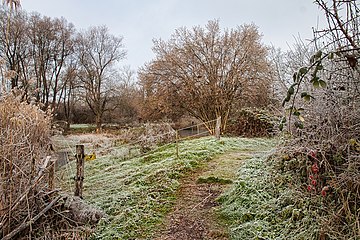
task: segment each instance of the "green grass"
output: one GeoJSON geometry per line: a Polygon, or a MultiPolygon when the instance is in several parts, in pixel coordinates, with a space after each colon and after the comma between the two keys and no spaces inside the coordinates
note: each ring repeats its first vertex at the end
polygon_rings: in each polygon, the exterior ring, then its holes
{"type": "Polygon", "coordinates": [[[219,154],[231,151],[257,151],[268,148],[274,145],[275,140],[262,139],[222,138],[219,142],[212,137],[208,137],[179,143],[179,159],[176,158],[176,149],[174,144],[164,146],[143,156],[127,160],[119,159],[109,156],[105,156],[86,163],[85,169],[84,192],[84,199],[104,210],[108,217],[102,221],[92,239],[152,239],[153,235],[161,224],[166,214],[171,210],[175,200],[180,178],[202,166],[219,154]]]}
{"type": "Polygon", "coordinates": [[[71,123],[70,128],[67,134],[78,134],[87,133],[91,133],[96,131],[96,125],[92,124],[72,124],[71,123]]]}
{"type": "Polygon", "coordinates": [[[213,184],[211,183],[225,184],[229,184],[233,183],[233,181],[229,179],[228,179],[214,176],[211,176],[207,177],[202,177],[198,178],[197,183],[201,184],[202,183],[213,184]]]}
{"type": "MultiPolygon", "coordinates": [[[[215,159],[209,163],[206,170],[200,176],[197,181],[199,183],[210,183],[227,184],[231,184],[236,179],[238,170],[245,160],[249,159],[252,155],[254,150],[248,149],[239,149],[239,150],[232,152],[227,153],[215,159]]],[[[270,143],[267,147],[270,149],[274,146],[270,143]]]]}

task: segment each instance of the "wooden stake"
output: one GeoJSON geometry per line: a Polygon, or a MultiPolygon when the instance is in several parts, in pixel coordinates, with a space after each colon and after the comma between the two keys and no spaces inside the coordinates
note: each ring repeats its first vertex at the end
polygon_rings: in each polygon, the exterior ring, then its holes
{"type": "Polygon", "coordinates": [[[74,196],[79,196],[81,199],[82,197],[83,188],[84,172],[84,156],[85,158],[84,149],[84,145],[76,145],[76,151],[77,169],[77,174],[75,177],[75,191],[74,196]]]}
{"type": "Polygon", "coordinates": [[[55,161],[52,160],[49,167],[48,184],[50,190],[53,190],[54,189],[54,185],[55,171],[55,161]]]}
{"type": "Polygon", "coordinates": [[[220,132],[221,126],[221,117],[218,117],[216,121],[216,125],[215,134],[216,139],[220,140],[220,136],[221,130],[220,132]]]}
{"type": "Polygon", "coordinates": [[[176,156],[178,160],[179,158],[179,150],[178,135],[178,131],[176,131],[176,156]]]}

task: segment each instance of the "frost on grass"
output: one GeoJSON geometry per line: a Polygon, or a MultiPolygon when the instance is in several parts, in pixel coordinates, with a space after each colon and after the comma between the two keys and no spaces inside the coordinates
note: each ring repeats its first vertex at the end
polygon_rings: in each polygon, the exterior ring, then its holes
{"type": "Polygon", "coordinates": [[[272,161],[267,160],[267,156],[261,155],[246,161],[239,171],[237,180],[233,187],[218,200],[222,203],[221,215],[224,219],[229,222],[231,239],[318,239],[320,230],[319,227],[318,217],[324,209],[321,209],[321,198],[310,198],[306,197],[302,189],[296,189],[292,184],[295,180],[288,172],[281,173],[275,169],[272,161]]]}
{"type": "MultiPolygon", "coordinates": [[[[101,223],[92,239],[151,239],[152,235],[162,222],[166,213],[170,211],[175,201],[175,193],[179,186],[179,179],[204,164],[215,156],[227,151],[240,150],[256,151],[260,149],[269,148],[269,144],[273,145],[273,140],[255,139],[223,138],[219,142],[211,137],[181,142],[179,146],[179,158],[176,157],[176,144],[168,144],[139,157],[126,160],[109,155],[100,157],[94,161],[86,162],[84,188],[84,198],[105,211],[108,216],[101,223]]],[[[63,183],[64,187],[69,184],[63,183]]]]}

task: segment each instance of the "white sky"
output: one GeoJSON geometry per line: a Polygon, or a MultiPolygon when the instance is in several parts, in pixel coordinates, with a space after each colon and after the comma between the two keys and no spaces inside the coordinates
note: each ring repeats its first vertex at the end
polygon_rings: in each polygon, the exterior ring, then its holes
{"type": "Polygon", "coordinates": [[[323,14],[311,0],[101,0],[21,0],[22,8],[28,12],[35,11],[50,17],[65,17],[68,21],[73,23],[78,30],[86,29],[90,26],[107,25],[111,34],[124,37],[124,43],[128,53],[126,59],[122,61],[122,65],[129,65],[135,70],[146,62],[150,61],[154,56],[152,52],[152,39],[168,39],[175,29],[184,26],[190,27],[198,25],[204,26],[210,20],[219,19],[221,28],[232,28],[245,23],[255,23],[263,35],[263,42],[268,45],[273,45],[285,50],[295,42],[294,37],[299,36],[303,39],[310,39],[312,35],[312,27],[316,27],[324,18],[323,14]]]}

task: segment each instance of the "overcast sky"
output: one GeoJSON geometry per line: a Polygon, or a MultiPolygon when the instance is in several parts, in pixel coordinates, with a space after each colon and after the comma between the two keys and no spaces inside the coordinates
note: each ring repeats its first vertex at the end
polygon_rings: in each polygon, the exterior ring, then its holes
{"type": "Polygon", "coordinates": [[[204,26],[210,20],[219,19],[221,28],[232,28],[247,23],[255,23],[263,35],[263,42],[268,45],[273,45],[285,50],[295,42],[294,38],[299,36],[303,39],[310,39],[312,35],[312,27],[316,27],[318,23],[324,18],[322,13],[311,0],[101,0],[21,0],[22,8],[28,12],[35,11],[50,17],[65,17],[68,21],[73,23],[78,30],[86,29],[90,26],[106,25],[112,34],[124,37],[124,43],[128,53],[126,58],[121,64],[128,65],[135,70],[146,62],[150,61],[154,56],[151,50],[152,46],[152,39],[168,39],[175,29],[184,26],[190,27],[198,25],[204,26]]]}

